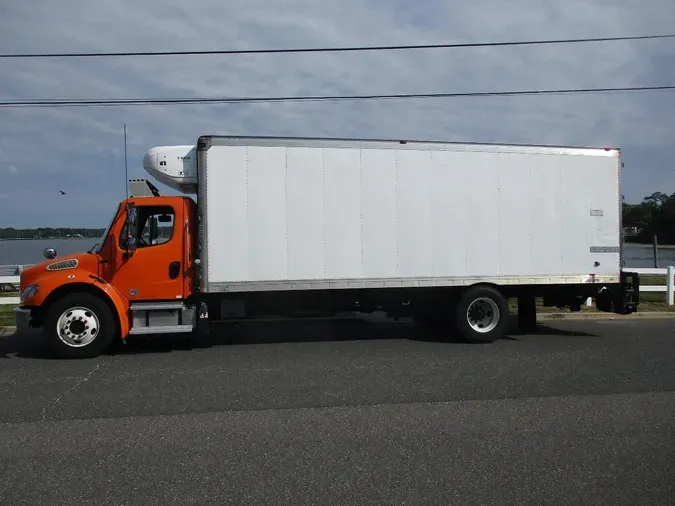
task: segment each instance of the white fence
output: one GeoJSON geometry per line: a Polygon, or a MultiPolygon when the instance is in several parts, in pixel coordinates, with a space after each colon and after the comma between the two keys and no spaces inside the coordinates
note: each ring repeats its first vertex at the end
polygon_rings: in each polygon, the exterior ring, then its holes
{"type": "MultiPolygon", "coordinates": [[[[666,276],[666,285],[640,285],[640,292],[661,292],[666,294],[666,301],[669,306],[675,305],[675,283],[674,279],[675,273],[675,266],[669,266],[666,268],[623,268],[627,272],[635,272],[642,276],[666,276]]],[[[4,286],[10,285],[15,287],[14,291],[18,291],[20,279],[19,275],[13,275],[9,276],[0,276],[0,290],[4,286]]],[[[0,296],[0,305],[18,305],[20,302],[19,297],[14,296],[8,297],[4,297],[0,296]]],[[[0,272],[8,272],[6,271],[20,272],[24,266],[0,266],[0,272]]],[[[592,304],[592,300],[590,297],[586,302],[587,307],[592,304]]]]}
{"type": "MultiPolygon", "coordinates": [[[[667,305],[671,306],[675,305],[675,282],[674,278],[675,274],[675,266],[669,266],[665,268],[634,268],[626,267],[622,270],[626,272],[633,272],[637,273],[641,276],[650,276],[655,277],[662,276],[666,276],[666,285],[644,285],[640,284],[640,292],[661,292],[666,294],[666,301],[667,305]]],[[[585,303],[586,307],[592,305],[592,298],[588,298],[585,303]]]]}
{"type": "Polygon", "coordinates": [[[25,266],[22,265],[0,265],[0,274],[8,274],[6,275],[0,275],[0,305],[9,305],[18,306],[20,303],[20,298],[17,296],[10,296],[6,297],[2,296],[6,291],[15,292],[19,290],[20,277],[19,275],[25,266]],[[13,273],[10,276],[9,273],[13,273]]]}
{"type": "Polygon", "coordinates": [[[674,278],[675,274],[675,266],[669,266],[665,268],[624,268],[624,271],[629,272],[635,272],[642,276],[666,276],[666,285],[640,285],[640,292],[662,292],[666,293],[666,301],[669,306],[675,305],[675,282],[674,278]]]}

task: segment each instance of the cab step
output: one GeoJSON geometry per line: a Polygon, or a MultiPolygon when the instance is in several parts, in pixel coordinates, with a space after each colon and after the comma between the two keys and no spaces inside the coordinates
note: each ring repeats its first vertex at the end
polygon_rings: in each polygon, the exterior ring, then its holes
{"type": "Polygon", "coordinates": [[[143,311],[162,310],[183,309],[186,305],[182,302],[175,302],[162,302],[140,303],[135,303],[130,305],[131,311],[143,311]]]}
{"type": "Polygon", "coordinates": [[[166,334],[191,332],[195,329],[197,312],[194,306],[187,305],[181,301],[155,301],[151,302],[132,303],[130,308],[132,319],[132,325],[129,334],[134,335],[166,334]]]}
{"type": "Polygon", "coordinates": [[[130,330],[130,335],[139,335],[162,334],[185,333],[193,331],[193,326],[188,324],[189,325],[172,325],[162,326],[140,327],[135,327],[130,330]]]}

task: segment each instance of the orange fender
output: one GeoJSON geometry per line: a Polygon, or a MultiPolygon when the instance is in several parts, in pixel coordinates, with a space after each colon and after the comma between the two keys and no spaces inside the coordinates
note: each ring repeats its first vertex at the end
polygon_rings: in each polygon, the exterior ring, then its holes
{"type": "Polygon", "coordinates": [[[39,276],[34,276],[28,281],[22,280],[22,290],[29,284],[38,284],[40,289],[35,296],[23,300],[23,304],[30,306],[45,307],[51,305],[52,301],[68,294],[79,290],[92,292],[109,301],[114,308],[120,328],[120,334],[123,340],[128,336],[131,326],[129,309],[130,305],[129,300],[120,293],[114,286],[87,272],[77,272],[69,271],[66,275],[47,272],[39,276]]]}
{"type": "Polygon", "coordinates": [[[118,319],[120,326],[120,332],[122,339],[126,339],[130,331],[131,324],[130,321],[129,309],[130,307],[129,300],[125,297],[113,286],[107,283],[94,279],[91,284],[102,290],[108,297],[114,306],[117,312],[118,319]]]}

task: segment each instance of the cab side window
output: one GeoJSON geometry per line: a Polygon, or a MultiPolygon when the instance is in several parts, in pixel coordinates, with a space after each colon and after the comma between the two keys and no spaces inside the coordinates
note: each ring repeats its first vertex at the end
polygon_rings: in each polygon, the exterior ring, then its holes
{"type": "MultiPolygon", "coordinates": [[[[163,244],[169,241],[172,237],[174,232],[175,218],[174,210],[169,206],[137,206],[138,220],[137,230],[131,230],[131,235],[136,238],[137,248],[145,248],[163,244]]],[[[125,244],[127,237],[127,230],[128,224],[124,224],[119,242],[120,249],[125,249],[125,244]]]]}

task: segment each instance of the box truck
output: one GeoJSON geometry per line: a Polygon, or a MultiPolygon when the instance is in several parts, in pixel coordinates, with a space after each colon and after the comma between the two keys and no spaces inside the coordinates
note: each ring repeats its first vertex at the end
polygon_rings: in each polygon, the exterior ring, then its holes
{"type": "Polygon", "coordinates": [[[92,356],[104,351],[115,339],[138,335],[191,333],[210,323],[234,318],[383,311],[391,317],[411,317],[474,343],[492,342],[506,335],[510,299],[517,299],[519,324],[531,329],[536,323],[535,298],[543,298],[543,304],[578,311],[587,298],[593,297],[599,310],[623,314],[636,311],[640,292],[637,274],[623,272],[619,149],[382,140],[201,136],[195,145],[154,147],[145,154],[142,166],[158,181],[179,192],[177,196],[160,196],[156,186],[147,180],[129,180],[131,196],[118,205],[100,242],[88,252],[58,259],[54,250],[45,250],[47,261],[21,272],[21,307],[16,309],[17,328],[42,327],[50,346],[61,356],[92,356]]]}

